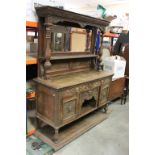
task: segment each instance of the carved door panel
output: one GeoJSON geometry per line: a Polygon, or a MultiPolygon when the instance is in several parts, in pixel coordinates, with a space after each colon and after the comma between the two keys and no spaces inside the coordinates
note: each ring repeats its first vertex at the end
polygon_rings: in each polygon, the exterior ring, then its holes
{"type": "Polygon", "coordinates": [[[106,104],[108,96],[109,90],[109,86],[104,87],[102,86],[101,85],[100,98],[99,106],[106,104]]]}
{"type": "Polygon", "coordinates": [[[77,114],[77,99],[75,98],[71,98],[73,99],[65,100],[63,102],[63,110],[62,111],[63,115],[62,113],[63,121],[65,124],[67,122],[75,119],[77,114]]]}
{"type": "Polygon", "coordinates": [[[80,114],[87,113],[87,112],[92,110],[92,109],[96,108],[98,103],[98,99],[99,87],[97,87],[93,89],[87,89],[89,90],[80,93],[80,98],[79,103],[80,101],[79,107],[80,105],[79,109],[80,107],[80,114]]]}

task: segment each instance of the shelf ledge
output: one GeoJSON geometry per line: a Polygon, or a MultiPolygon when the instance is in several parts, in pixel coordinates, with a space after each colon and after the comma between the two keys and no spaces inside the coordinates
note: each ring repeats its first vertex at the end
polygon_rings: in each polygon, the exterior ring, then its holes
{"type": "Polygon", "coordinates": [[[96,55],[93,54],[89,55],[78,55],[64,56],[53,56],[49,59],[52,60],[58,60],[71,59],[85,58],[94,58],[98,56],[96,55]]]}

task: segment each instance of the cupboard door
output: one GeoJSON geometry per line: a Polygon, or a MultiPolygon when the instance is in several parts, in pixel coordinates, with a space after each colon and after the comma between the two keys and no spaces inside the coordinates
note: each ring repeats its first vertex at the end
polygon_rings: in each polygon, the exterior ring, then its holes
{"type": "Polygon", "coordinates": [[[109,90],[109,86],[104,87],[102,86],[101,85],[100,98],[99,106],[106,104],[108,96],[109,90]]]}
{"type": "Polygon", "coordinates": [[[77,105],[77,99],[70,99],[72,100],[64,101],[63,102],[63,121],[64,123],[68,121],[73,120],[76,116],[77,112],[76,114],[77,108],[76,109],[77,105]]]}

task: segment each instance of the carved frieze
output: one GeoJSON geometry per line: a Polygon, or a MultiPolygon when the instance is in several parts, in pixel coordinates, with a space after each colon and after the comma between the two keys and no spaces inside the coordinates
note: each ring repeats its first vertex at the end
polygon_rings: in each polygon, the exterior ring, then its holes
{"type": "Polygon", "coordinates": [[[92,89],[88,91],[82,92],[80,95],[80,105],[84,103],[83,102],[86,100],[89,100],[93,98],[97,101],[98,100],[98,96],[99,90],[98,88],[94,88],[96,89],[92,89]]]}
{"type": "Polygon", "coordinates": [[[76,88],[70,88],[72,89],[67,89],[62,92],[62,94],[63,98],[70,96],[75,96],[76,94],[76,88]]]}
{"type": "MultiPolygon", "coordinates": [[[[78,22],[74,20],[75,19],[68,20],[68,18],[64,18],[58,17],[60,18],[56,17],[50,16],[52,17],[48,17],[47,20],[47,22],[50,23],[56,24],[62,22],[68,22],[66,21],[76,23],[78,22]]],[[[89,25],[89,23],[83,22],[79,22],[78,21],[79,26],[84,28],[85,26],[89,25]]]]}
{"type": "Polygon", "coordinates": [[[79,93],[83,92],[88,91],[89,94],[93,93],[91,90],[100,86],[101,84],[101,82],[99,81],[95,81],[97,82],[86,83],[88,84],[82,84],[78,86],[68,89],[64,90],[62,94],[64,95],[62,96],[67,96],[73,94],[79,93]]]}
{"type": "Polygon", "coordinates": [[[100,81],[95,81],[97,82],[92,82],[87,84],[81,85],[77,88],[76,89],[80,92],[81,92],[93,89],[99,86],[100,86],[101,82],[100,84],[100,81]]]}

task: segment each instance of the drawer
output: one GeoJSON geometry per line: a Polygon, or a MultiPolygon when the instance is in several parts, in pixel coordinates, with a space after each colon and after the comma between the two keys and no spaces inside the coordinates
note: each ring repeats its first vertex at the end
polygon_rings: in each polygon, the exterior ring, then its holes
{"type": "Polygon", "coordinates": [[[98,87],[102,84],[101,83],[100,81],[97,81],[93,82],[81,84],[77,86],[63,90],[62,93],[62,97],[64,98],[73,97],[74,95],[74,97],[78,96],[79,93],[89,91],[98,87]]]}
{"type": "Polygon", "coordinates": [[[92,82],[85,84],[81,84],[80,86],[76,87],[76,91],[79,92],[91,91],[91,90],[96,88],[100,86],[101,85],[100,81],[94,81],[96,82],[92,82]]]}
{"type": "Polygon", "coordinates": [[[76,88],[71,88],[67,89],[66,88],[63,92],[62,90],[62,97],[63,99],[68,98],[75,97],[77,94],[76,88]]]}
{"type": "Polygon", "coordinates": [[[105,85],[109,85],[111,81],[111,77],[107,77],[109,78],[105,78],[101,80],[101,84],[105,85]]]}
{"type": "Polygon", "coordinates": [[[65,122],[71,120],[75,118],[77,113],[76,110],[77,112],[77,99],[75,98],[71,98],[73,99],[65,100],[63,102],[63,121],[65,122]]]}

